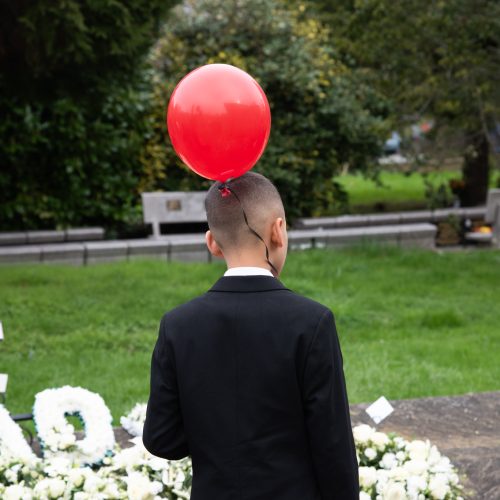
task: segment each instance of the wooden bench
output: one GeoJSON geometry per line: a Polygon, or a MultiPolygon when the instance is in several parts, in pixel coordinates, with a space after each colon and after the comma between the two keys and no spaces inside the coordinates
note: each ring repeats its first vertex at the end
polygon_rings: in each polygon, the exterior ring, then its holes
{"type": "Polygon", "coordinates": [[[142,193],[143,219],[146,224],[151,224],[153,231],[153,238],[161,238],[161,233],[160,223],[201,223],[206,222],[206,215],[204,203],[206,195],[206,191],[198,192],[149,192],[142,193]]]}

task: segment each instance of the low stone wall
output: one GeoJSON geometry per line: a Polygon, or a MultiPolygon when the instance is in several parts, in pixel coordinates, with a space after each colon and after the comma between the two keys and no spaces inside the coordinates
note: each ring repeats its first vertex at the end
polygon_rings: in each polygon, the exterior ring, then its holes
{"type": "Polygon", "coordinates": [[[484,219],[486,212],[486,205],[481,207],[457,208],[387,213],[378,214],[348,215],[333,217],[300,218],[295,221],[294,228],[299,229],[330,228],[339,228],[390,225],[400,224],[421,223],[435,223],[447,221],[449,217],[468,218],[472,220],[484,219]]]}
{"type": "Polygon", "coordinates": [[[40,244],[49,243],[57,243],[78,241],[101,240],[104,238],[104,229],[100,227],[94,227],[90,228],[75,228],[63,230],[32,231],[10,232],[0,232],[0,246],[11,245],[40,244]]]}
{"type": "MultiPolygon", "coordinates": [[[[25,263],[62,263],[82,265],[104,262],[130,260],[147,257],[160,259],[168,261],[211,262],[213,258],[206,247],[204,234],[167,235],[159,239],[148,239],[101,241],[12,246],[0,247],[0,264],[25,263]]],[[[291,250],[328,247],[342,247],[369,241],[398,246],[414,246],[433,249],[437,227],[431,224],[401,224],[399,225],[325,230],[321,229],[296,231],[289,231],[289,246],[291,250]]]]}

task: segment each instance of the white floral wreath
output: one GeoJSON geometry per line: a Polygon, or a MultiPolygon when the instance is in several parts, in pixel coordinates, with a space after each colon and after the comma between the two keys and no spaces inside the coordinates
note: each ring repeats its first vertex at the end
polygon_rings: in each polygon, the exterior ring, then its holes
{"type": "Polygon", "coordinates": [[[69,454],[74,462],[82,464],[97,464],[114,448],[115,440],[112,424],[112,415],[101,396],[80,387],[65,386],[60,388],[44,390],[36,395],[33,411],[33,416],[44,457],[50,457],[59,454],[63,451],[69,454]],[[84,427],[85,438],[77,441],[74,427],[65,419],[69,415],[77,415],[81,420],[84,427]]]}

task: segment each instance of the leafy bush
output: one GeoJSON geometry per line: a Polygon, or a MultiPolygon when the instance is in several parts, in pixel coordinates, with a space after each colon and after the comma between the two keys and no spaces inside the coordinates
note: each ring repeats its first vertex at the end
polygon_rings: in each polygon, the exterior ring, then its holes
{"type": "Polygon", "coordinates": [[[63,2],[42,0],[35,2],[5,2],[0,7],[0,172],[0,189],[2,193],[0,208],[0,229],[37,228],[98,223],[115,226],[130,217],[137,199],[137,185],[140,172],[139,154],[147,132],[144,114],[148,103],[149,93],[143,73],[143,56],[154,41],[159,18],[173,2],[161,0],[104,0],[99,2],[71,0],[63,2]]]}
{"type": "Polygon", "coordinates": [[[215,62],[233,64],[250,73],[261,84],[269,99],[272,115],[272,128],[269,144],[256,169],[268,176],[275,182],[284,198],[289,214],[294,215],[318,214],[329,210],[336,204],[345,202],[345,193],[334,180],[335,175],[344,165],[354,169],[369,169],[372,160],[379,152],[380,140],[385,134],[385,105],[359,75],[339,62],[331,45],[326,28],[303,7],[291,10],[281,0],[201,0],[186,3],[174,9],[163,29],[163,34],[151,53],[154,76],[153,105],[149,119],[152,135],[143,150],[141,188],[146,189],[203,189],[210,183],[190,173],[175,156],[168,139],[165,126],[165,108],[170,94],[179,80],[188,72],[201,65],[215,62]]]}

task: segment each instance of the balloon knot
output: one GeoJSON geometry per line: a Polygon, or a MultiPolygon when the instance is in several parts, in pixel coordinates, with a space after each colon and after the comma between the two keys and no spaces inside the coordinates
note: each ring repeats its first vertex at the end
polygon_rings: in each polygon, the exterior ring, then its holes
{"type": "Polygon", "coordinates": [[[231,190],[229,189],[225,183],[222,183],[218,188],[220,192],[222,197],[224,198],[230,195],[231,194],[231,190]]]}

